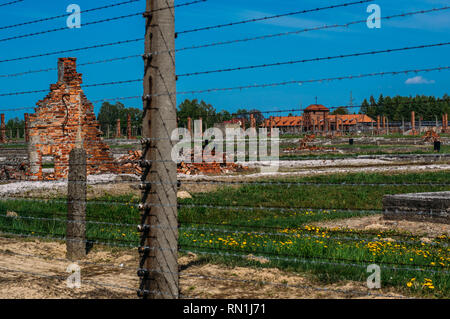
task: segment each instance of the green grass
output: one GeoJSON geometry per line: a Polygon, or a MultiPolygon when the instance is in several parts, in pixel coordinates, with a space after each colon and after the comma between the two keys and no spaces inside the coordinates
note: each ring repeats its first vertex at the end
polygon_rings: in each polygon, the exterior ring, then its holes
{"type": "Polygon", "coordinates": [[[0,149],[14,149],[27,148],[27,145],[25,144],[2,144],[4,145],[0,145],[0,149]]]}
{"type": "MultiPolygon", "coordinates": [[[[450,296],[450,278],[448,274],[416,271],[412,270],[393,270],[388,267],[415,268],[419,265],[425,269],[449,271],[450,250],[441,245],[450,243],[447,237],[436,240],[436,246],[422,245],[419,238],[408,234],[393,231],[377,232],[369,231],[347,232],[328,230],[308,226],[311,222],[358,216],[364,216],[370,214],[362,212],[340,212],[338,209],[370,210],[382,208],[381,200],[385,194],[450,190],[449,186],[319,186],[259,186],[253,185],[236,188],[223,188],[211,194],[197,194],[190,200],[183,200],[182,204],[198,204],[226,206],[231,205],[245,206],[250,205],[278,207],[312,207],[310,210],[299,209],[290,211],[258,209],[233,211],[224,209],[198,208],[183,209],[182,220],[190,223],[193,229],[184,229],[180,241],[183,248],[199,253],[224,251],[232,255],[246,255],[250,254],[274,258],[280,257],[288,260],[274,260],[265,265],[234,256],[205,256],[205,261],[235,265],[257,265],[261,267],[277,267],[287,270],[312,273],[318,280],[329,283],[345,279],[364,281],[368,278],[364,268],[373,263],[379,264],[383,270],[383,285],[400,287],[409,291],[427,295],[450,296]],[[434,289],[413,286],[419,282],[423,284],[426,279],[432,279],[434,289]],[[394,242],[379,242],[373,238],[393,238],[394,242]],[[334,265],[339,263],[360,265],[358,266],[344,266],[334,265]],[[410,288],[406,286],[412,278],[416,278],[410,288]],[[220,225],[210,226],[214,221],[219,221],[220,225]],[[331,208],[324,211],[318,211],[317,208],[331,208]],[[293,258],[301,259],[294,261],[288,261],[293,258]],[[413,243],[400,243],[406,240],[413,243]],[[211,227],[215,229],[207,231],[211,227]]],[[[450,175],[447,171],[439,173],[390,175],[372,174],[358,174],[323,176],[288,180],[293,182],[358,183],[448,183],[450,175]]]]}
{"type": "MultiPolygon", "coordinates": [[[[180,200],[179,218],[181,222],[180,243],[182,250],[199,253],[203,261],[221,264],[261,267],[272,267],[309,274],[321,282],[331,283],[346,280],[366,281],[367,277],[366,268],[369,264],[376,263],[382,267],[382,286],[393,286],[417,295],[444,297],[450,297],[450,276],[441,270],[450,271],[450,249],[443,244],[450,244],[449,238],[445,237],[433,240],[435,245],[422,244],[419,238],[410,234],[393,231],[376,232],[372,231],[327,230],[311,226],[313,222],[372,214],[368,210],[379,210],[382,206],[381,202],[383,195],[388,194],[450,190],[448,186],[421,185],[415,186],[315,186],[246,185],[238,187],[222,187],[211,193],[193,194],[193,199],[180,200]],[[266,265],[233,255],[246,256],[250,254],[271,259],[266,265]],[[235,209],[202,207],[198,205],[229,206],[242,207],[235,209]],[[424,271],[399,269],[395,270],[389,268],[416,268],[418,264],[424,271]],[[432,280],[434,289],[424,286],[426,279],[432,280]],[[293,207],[308,207],[312,209],[288,209],[293,207]],[[390,238],[388,242],[375,239],[390,238]],[[356,211],[340,211],[340,209],[351,209],[356,211]],[[274,207],[270,211],[262,206],[274,207]],[[357,266],[342,266],[338,264],[349,264],[357,266]],[[442,271],[434,273],[429,270],[442,271]]],[[[138,235],[136,227],[114,224],[139,224],[139,213],[135,205],[137,201],[130,195],[118,197],[103,197],[95,200],[111,204],[90,202],[87,207],[87,220],[94,223],[87,223],[87,239],[102,242],[138,246],[138,235]],[[114,225],[97,224],[110,222],[114,225]]],[[[62,198],[62,203],[15,200],[0,201],[0,231],[34,235],[49,234],[53,237],[63,237],[65,233],[65,216],[67,208],[62,198]],[[7,211],[14,211],[22,217],[54,218],[64,220],[39,220],[4,217],[7,211]]],[[[353,183],[449,183],[450,172],[393,175],[381,174],[352,174],[283,179],[282,182],[353,183]]]]}
{"type": "Polygon", "coordinates": [[[136,150],[141,149],[140,145],[130,144],[114,144],[109,146],[111,147],[109,148],[114,149],[121,149],[132,150],[136,150]]]}

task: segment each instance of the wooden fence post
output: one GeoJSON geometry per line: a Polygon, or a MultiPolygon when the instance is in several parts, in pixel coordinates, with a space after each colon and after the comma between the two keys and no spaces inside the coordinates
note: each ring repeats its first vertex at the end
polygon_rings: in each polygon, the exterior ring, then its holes
{"type": "Polygon", "coordinates": [[[68,194],[67,203],[68,208],[67,219],[66,245],[67,249],[67,259],[74,261],[80,260],[86,256],[86,223],[85,225],[86,217],[87,173],[86,166],[86,160],[87,158],[85,150],[80,148],[75,148],[70,152],[69,159],[68,194]]]}

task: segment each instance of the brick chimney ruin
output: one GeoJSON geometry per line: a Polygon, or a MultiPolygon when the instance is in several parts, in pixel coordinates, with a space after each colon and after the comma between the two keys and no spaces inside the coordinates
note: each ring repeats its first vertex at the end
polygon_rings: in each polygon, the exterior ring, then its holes
{"type": "Polygon", "coordinates": [[[83,147],[86,151],[88,157],[87,162],[87,174],[116,173],[118,169],[108,145],[102,141],[99,125],[96,119],[92,104],[85,95],[81,87],[82,81],[82,74],[76,72],[76,58],[58,58],[58,83],[50,85],[50,93],[42,100],[38,102],[34,114],[30,114],[28,118],[28,133],[29,137],[28,152],[30,164],[29,176],[33,180],[43,180],[42,161],[42,156],[52,156],[54,160],[54,173],[44,179],[63,179],[68,177],[69,161],[69,152],[76,147],[83,147]]]}

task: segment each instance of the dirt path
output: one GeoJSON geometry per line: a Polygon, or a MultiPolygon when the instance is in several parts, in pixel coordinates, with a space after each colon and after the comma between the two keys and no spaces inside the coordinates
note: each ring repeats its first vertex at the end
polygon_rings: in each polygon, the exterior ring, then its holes
{"type": "MultiPolygon", "coordinates": [[[[264,181],[265,179],[299,177],[307,177],[323,175],[340,174],[365,173],[389,173],[393,174],[416,173],[437,172],[450,171],[450,165],[444,164],[433,164],[431,165],[407,165],[385,166],[357,167],[306,167],[302,168],[296,167],[286,172],[258,173],[243,175],[224,175],[220,176],[202,175],[179,175],[179,179],[182,183],[181,189],[190,193],[202,193],[215,191],[223,187],[221,184],[193,183],[197,181],[246,182],[264,181]],[[183,181],[189,181],[189,183],[183,183],[183,181]]],[[[239,188],[239,185],[231,185],[231,187],[239,188]]]]}
{"type": "MultiPolygon", "coordinates": [[[[136,298],[135,288],[139,286],[136,272],[138,257],[136,251],[116,251],[95,249],[89,255],[85,262],[80,264],[82,281],[82,287],[78,289],[71,289],[66,286],[66,278],[70,275],[65,271],[70,263],[65,260],[65,245],[61,243],[37,241],[26,241],[8,238],[0,238],[0,299],[43,298],[47,299],[58,298],[68,299],[77,298],[118,298],[122,299],[136,298]]],[[[379,294],[388,295],[392,298],[400,298],[405,297],[392,290],[369,291],[363,283],[346,281],[331,285],[320,285],[306,276],[281,271],[277,269],[259,269],[239,267],[231,268],[214,265],[197,264],[197,256],[190,254],[180,258],[179,263],[182,271],[180,279],[181,291],[184,297],[197,298],[279,298],[380,298],[379,294]],[[368,293],[374,294],[368,297],[368,293]]]]}

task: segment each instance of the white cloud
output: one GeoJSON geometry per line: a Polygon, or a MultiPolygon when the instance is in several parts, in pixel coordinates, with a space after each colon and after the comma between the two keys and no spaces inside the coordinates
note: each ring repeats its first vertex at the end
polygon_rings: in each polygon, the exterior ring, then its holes
{"type": "Polygon", "coordinates": [[[433,84],[436,82],[433,80],[429,80],[421,76],[418,76],[410,78],[405,81],[405,84],[433,84]]]}

